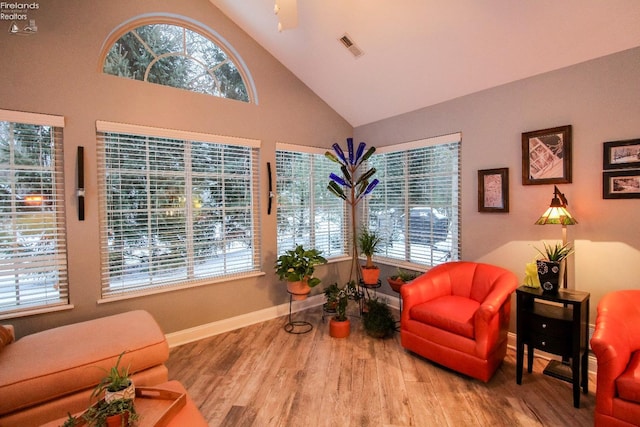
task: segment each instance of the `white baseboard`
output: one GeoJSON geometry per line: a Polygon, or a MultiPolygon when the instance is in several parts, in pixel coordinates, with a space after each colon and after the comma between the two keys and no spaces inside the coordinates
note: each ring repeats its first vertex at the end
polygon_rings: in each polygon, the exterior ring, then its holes
{"type": "MultiPolygon", "coordinates": [[[[289,302],[276,306],[227,319],[222,320],[172,333],[165,334],[170,348],[175,347],[237,329],[283,316],[289,314],[289,302]]],[[[318,306],[323,304],[324,300],[324,295],[316,295],[301,301],[296,301],[292,303],[292,313],[298,312],[309,308],[318,306]]],[[[380,299],[385,301],[391,308],[399,309],[399,302],[398,298],[390,295],[380,293],[375,296],[380,299]]],[[[588,372],[594,374],[597,372],[597,359],[590,353],[588,364],[588,372]]],[[[554,359],[559,360],[557,356],[537,350],[535,356],[548,360],[554,359]]],[[[515,351],[516,347],[516,334],[509,332],[508,337],[508,346],[515,351]]]]}
{"type": "MultiPolygon", "coordinates": [[[[170,348],[171,348],[234,330],[251,325],[269,320],[289,314],[289,303],[287,303],[261,310],[226,319],[167,334],[166,337],[170,348]]],[[[316,295],[301,301],[296,301],[292,302],[291,311],[293,313],[323,304],[324,300],[324,295],[316,295]]]]}

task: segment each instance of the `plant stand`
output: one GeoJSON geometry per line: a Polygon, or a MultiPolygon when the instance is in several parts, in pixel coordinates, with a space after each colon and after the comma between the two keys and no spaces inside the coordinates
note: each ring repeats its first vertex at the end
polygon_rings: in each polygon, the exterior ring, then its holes
{"type": "Polygon", "coordinates": [[[360,295],[360,315],[363,315],[366,302],[365,299],[370,301],[371,297],[370,292],[372,289],[374,298],[377,297],[377,289],[381,287],[381,282],[379,279],[376,284],[365,284],[361,279],[358,284],[358,291],[360,295]]]}
{"type": "Polygon", "coordinates": [[[292,304],[294,293],[288,292],[290,296],[289,301],[289,307],[288,322],[284,325],[284,329],[287,333],[296,334],[304,334],[309,332],[313,329],[313,325],[308,322],[304,321],[296,321],[292,320],[292,304]]]}

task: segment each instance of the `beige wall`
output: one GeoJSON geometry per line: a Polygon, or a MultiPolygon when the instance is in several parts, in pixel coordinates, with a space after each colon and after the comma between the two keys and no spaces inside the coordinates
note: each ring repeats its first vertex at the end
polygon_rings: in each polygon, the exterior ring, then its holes
{"type": "MultiPolygon", "coordinates": [[[[640,257],[639,200],[603,200],[601,196],[602,142],[640,137],[640,48],[500,87],[354,129],[281,65],[206,0],[160,1],[48,0],[37,13],[39,33],[29,37],[11,36],[0,30],[0,108],[61,115],[66,117],[65,135],[70,287],[73,310],[12,320],[20,335],[62,324],[137,308],[150,310],[167,334],[288,302],[284,286],[272,273],[276,236],[275,215],[266,215],[266,198],[260,201],[264,276],[98,305],[100,260],[96,187],[95,120],[105,120],[261,139],[263,146],[261,152],[261,195],[266,195],[266,162],[275,162],[275,141],[325,147],[355,133],[355,137],[377,147],[453,132],[462,131],[463,258],[504,265],[522,277],[523,266],[536,255],[531,245],[560,237],[560,227],[532,225],[552,197],[553,186],[522,186],[521,179],[520,133],[567,124],[573,125],[573,183],[559,186],[569,199],[571,210],[581,223],[569,229],[569,238],[575,240],[577,250],[569,271],[572,286],[592,293],[592,320],[597,300],[608,290],[639,287],[640,257]],[[195,20],[215,30],[234,47],[249,68],[256,85],[259,105],[250,105],[104,75],[98,71],[98,58],[103,41],[116,26],[138,15],[153,12],[171,13],[195,20]],[[477,169],[510,167],[511,212],[507,214],[477,213],[477,169]],[[87,164],[87,220],[77,221],[75,198],[75,147],[85,145],[87,164]]],[[[318,270],[327,283],[336,279],[340,273],[335,264],[318,270]]]]}
{"type": "Polygon", "coordinates": [[[604,200],[602,196],[603,142],[640,138],[640,48],[631,50],[488,90],[385,120],[356,128],[353,137],[378,147],[453,132],[462,131],[462,259],[492,263],[506,267],[523,277],[524,265],[537,255],[532,245],[540,246],[542,240],[561,240],[561,227],[533,225],[553,197],[553,185],[522,185],[521,133],[571,124],[573,132],[573,183],[557,185],[568,199],[570,210],[580,224],[568,228],[568,238],[575,241],[576,251],[569,267],[569,286],[591,293],[591,324],[595,321],[595,306],[604,293],[619,289],[640,288],[640,200],[604,200]],[[477,170],[508,167],[510,174],[510,213],[479,213],[477,207],[477,170]]]}
{"type": "MultiPolygon", "coordinates": [[[[64,133],[70,294],[74,310],[11,320],[20,335],[62,324],[137,308],[147,309],[157,318],[166,333],[204,324],[285,303],[288,299],[284,285],[274,276],[272,267],[275,261],[275,215],[267,216],[267,185],[266,162],[275,163],[275,141],[324,147],[352,135],[352,127],[270,55],[206,0],[161,1],[95,0],[49,0],[41,2],[37,15],[38,34],[27,37],[10,36],[3,26],[0,35],[0,108],[4,109],[63,115],[67,121],[64,133]],[[100,266],[95,136],[96,119],[260,139],[262,143],[261,158],[261,215],[264,276],[209,285],[202,287],[98,305],[96,301],[100,298],[100,266]],[[99,72],[98,60],[103,43],[113,29],[137,15],[160,12],[184,16],[212,28],[232,46],[246,64],[255,82],[259,104],[253,105],[105,75],[99,72]],[[75,197],[75,152],[78,145],[85,146],[87,201],[85,222],[78,221],[75,197]]],[[[335,276],[335,268],[323,267],[321,271],[331,270],[335,276]]]]}

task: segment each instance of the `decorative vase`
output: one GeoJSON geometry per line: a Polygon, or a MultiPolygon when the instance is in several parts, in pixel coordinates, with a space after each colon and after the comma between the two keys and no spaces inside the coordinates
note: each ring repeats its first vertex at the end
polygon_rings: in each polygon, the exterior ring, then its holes
{"type": "Polygon", "coordinates": [[[292,296],[292,300],[305,300],[312,289],[308,286],[308,279],[303,280],[294,282],[287,282],[287,287],[288,291],[292,296]]]}
{"type": "Polygon", "coordinates": [[[343,321],[336,320],[336,317],[332,317],[329,322],[330,332],[330,336],[336,338],[347,338],[350,334],[350,321],[351,320],[347,319],[343,321]]]}
{"type": "Polygon", "coordinates": [[[372,286],[378,283],[380,273],[380,269],[377,267],[372,268],[362,267],[362,279],[364,284],[372,286]]]}
{"type": "Polygon", "coordinates": [[[564,261],[558,262],[553,261],[537,260],[536,262],[539,280],[542,289],[544,293],[557,293],[559,288],[563,285],[564,273],[564,268],[565,264],[564,261]]]}
{"type": "Polygon", "coordinates": [[[104,399],[107,404],[114,400],[121,399],[130,399],[135,400],[135,387],[133,381],[129,379],[130,383],[129,386],[121,390],[117,391],[113,391],[105,390],[105,395],[104,399]]]}

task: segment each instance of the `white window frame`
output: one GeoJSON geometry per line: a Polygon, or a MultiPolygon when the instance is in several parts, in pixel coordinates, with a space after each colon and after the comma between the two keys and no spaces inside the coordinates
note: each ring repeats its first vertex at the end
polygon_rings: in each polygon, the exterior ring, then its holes
{"type": "Polygon", "coordinates": [[[401,178],[402,194],[402,203],[395,205],[387,199],[394,197],[397,201],[399,192],[395,190],[390,195],[387,189],[390,179],[386,179],[384,167],[377,170],[376,176],[381,182],[365,201],[363,208],[363,216],[370,228],[379,232],[385,240],[375,258],[386,264],[418,270],[422,270],[448,261],[461,259],[461,160],[462,136],[460,132],[446,135],[418,140],[379,148],[369,161],[375,166],[387,155],[403,156],[401,160],[403,173],[395,175],[397,181],[401,178]],[[410,153],[449,143],[451,148],[457,149],[457,161],[449,171],[413,171],[408,169],[408,157],[410,153]],[[409,189],[412,182],[417,183],[432,179],[450,179],[451,202],[442,204],[437,203],[423,208],[412,201],[409,189]],[[419,222],[418,218],[424,208],[433,208],[434,213],[448,212],[448,227],[445,241],[438,241],[443,235],[432,226],[430,230],[416,226],[419,222]],[[385,214],[374,215],[374,210],[385,214]],[[420,230],[417,234],[411,230],[420,230]]]}
{"type": "MultiPolygon", "coordinates": [[[[347,216],[344,202],[329,192],[326,188],[329,182],[329,174],[336,165],[325,157],[326,149],[276,142],[276,169],[277,219],[278,229],[294,230],[299,236],[287,236],[279,232],[277,238],[277,253],[282,254],[287,250],[294,249],[296,245],[301,244],[307,249],[315,248],[322,251],[322,255],[329,260],[338,260],[348,256],[347,216]],[[285,178],[286,174],[278,164],[279,153],[288,153],[299,154],[303,156],[309,168],[303,176],[289,177],[285,178]],[[293,205],[285,199],[282,190],[285,180],[295,179],[298,184],[308,184],[305,189],[308,199],[301,195],[297,199],[302,201],[302,206],[293,205]],[[326,206],[330,208],[336,205],[333,214],[339,216],[341,222],[340,226],[335,228],[327,227],[323,230],[317,228],[318,223],[323,220],[317,214],[323,210],[319,204],[320,197],[326,198],[327,202],[326,206]],[[308,226],[303,229],[297,229],[296,225],[283,218],[284,212],[298,209],[297,214],[307,218],[308,226]],[[326,244],[318,243],[326,239],[326,244]],[[337,230],[339,235],[331,234],[337,230]]],[[[324,224],[332,222],[324,220],[324,224]]]]}
{"type": "Polygon", "coordinates": [[[4,233],[9,233],[12,237],[5,241],[4,253],[11,254],[5,258],[0,257],[0,319],[24,316],[73,308],[69,303],[69,288],[67,272],[67,250],[66,235],[63,154],[63,139],[64,117],[41,114],[0,110],[0,122],[8,122],[10,127],[17,124],[51,127],[51,135],[53,146],[53,161],[51,167],[15,164],[14,144],[10,144],[9,163],[0,164],[0,173],[13,177],[8,181],[11,186],[8,199],[10,215],[4,215],[2,220],[4,233]],[[20,194],[15,175],[21,173],[40,173],[50,174],[51,184],[41,188],[48,196],[39,198],[30,205],[25,195],[20,194]],[[28,246],[19,244],[33,234],[44,235],[49,243],[47,252],[40,254],[35,260],[28,246]]]}
{"type": "MultiPolygon", "coordinates": [[[[261,255],[259,232],[258,162],[260,141],[252,139],[214,135],[180,130],[156,128],[136,125],[98,121],[96,125],[98,136],[98,172],[100,196],[100,220],[102,267],[102,302],[185,288],[243,277],[261,275],[260,266],[261,255]],[[110,226],[109,211],[114,212],[108,205],[107,157],[105,146],[109,135],[117,135],[147,144],[146,140],[168,139],[183,143],[186,151],[184,158],[184,171],[164,171],[159,168],[154,169],[154,176],[171,179],[184,180],[184,194],[178,195],[184,203],[179,204],[179,214],[184,215],[185,229],[175,229],[186,236],[183,249],[186,254],[185,265],[177,277],[149,277],[136,283],[128,283],[124,280],[111,279],[111,268],[116,268],[115,264],[110,266],[109,253],[109,240],[110,226]],[[248,249],[252,253],[243,255],[246,264],[233,264],[230,246],[234,239],[223,226],[221,233],[223,245],[220,254],[220,271],[196,271],[194,221],[194,212],[198,207],[192,196],[192,184],[202,173],[191,169],[190,145],[198,143],[218,144],[233,149],[248,151],[250,166],[249,183],[251,198],[242,209],[250,216],[251,226],[248,249]]],[[[154,195],[147,184],[147,197],[150,202],[142,211],[150,218],[159,211],[153,207],[153,201],[163,195],[154,195]]],[[[224,219],[224,211],[234,209],[223,200],[220,210],[224,219]]],[[[223,181],[233,174],[232,170],[221,174],[218,178],[223,181]]],[[[158,246],[149,241],[149,253],[158,246]]],[[[132,171],[114,170],[115,173],[130,174],[132,171]]],[[[124,268],[124,262],[116,270],[119,274],[124,268]]],[[[160,259],[155,265],[165,267],[160,259]]],[[[140,171],[141,179],[147,171],[140,171]]],[[[144,151],[146,146],[139,148],[144,151]]]]}

